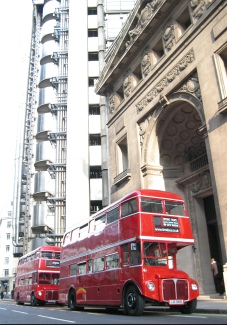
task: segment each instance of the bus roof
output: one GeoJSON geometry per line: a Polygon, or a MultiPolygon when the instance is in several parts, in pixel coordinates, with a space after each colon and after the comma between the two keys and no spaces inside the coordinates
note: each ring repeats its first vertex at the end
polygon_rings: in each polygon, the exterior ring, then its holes
{"type": "Polygon", "coordinates": [[[49,246],[50,245],[46,246],[41,246],[26,254],[20,257],[19,260],[26,257],[31,255],[38,251],[50,251],[59,252],[61,251],[61,247],[53,246],[49,246]]]}
{"type": "Polygon", "coordinates": [[[134,197],[137,196],[151,196],[155,198],[163,198],[175,200],[184,201],[182,197],[182,196],[179,195],[175,193],[162,190],[148,189],[140,189],[131,192],[123,197],[107,206],[93,214],[87,218],[85,218],[72,226],[65,231],[65,234],[74,229],[85,224],[97,216],[110,209],[119,203],[134,197]]]}

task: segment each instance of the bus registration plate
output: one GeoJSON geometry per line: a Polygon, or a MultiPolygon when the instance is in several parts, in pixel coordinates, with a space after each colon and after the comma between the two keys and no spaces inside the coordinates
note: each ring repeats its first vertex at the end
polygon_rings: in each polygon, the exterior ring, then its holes
{"type": "Polygon", "coordinates": [[[169,305],[181,305],[185,303],[183,302],[185,301],[181,300],[177,299],[179,300],[169,300],[169,305]]]}

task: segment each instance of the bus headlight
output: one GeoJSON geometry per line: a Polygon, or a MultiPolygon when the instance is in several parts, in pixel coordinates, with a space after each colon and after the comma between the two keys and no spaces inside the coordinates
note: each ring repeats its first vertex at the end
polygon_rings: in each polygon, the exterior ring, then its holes
{"type": "Polygon", "coordinates": [[[146,284],[149,291],[154,291],[155,289],[155,284],[152,282],[147,282],[147,284],[146,284]]]}
{"type": "Polygon", "coordinates": [[[196,284],[194,283],[190,285],[192,286],[191,287],[193,291],[199,290],[198,289],[198,288],[196,284]]]}
{"type": "Polygon", "coordinates": [[[42,293],[42,291],[38,291],[38,296],[42,296],[43,291],[42,293]]]}

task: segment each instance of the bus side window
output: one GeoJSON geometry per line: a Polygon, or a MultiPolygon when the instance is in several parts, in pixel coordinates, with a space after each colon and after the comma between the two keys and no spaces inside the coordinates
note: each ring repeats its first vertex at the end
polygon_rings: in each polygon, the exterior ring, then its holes
{"type": "Polygon", "coordinates": [[[102,230],[105,226],[106,221],[106,217],[107,216],[103,215],[98,217],[95,219],[95,224],[94,226],[96,231],[98,230],[102,230]]]}
{"type": "Polygon", "coordinates": [[[76,264],[71,264],[70,266],[70,270],[69,275],[72,276],[76,275],[78,272],[78,265],[76,264]]]}
{"type": "Polygon", "coordinates": [[[120,254],[116,253],[108,256],[106,256],[106,267],[107,269],[111,269],[118,268],[119,266],[119,255],[120,254]]]}
{"type": "Polygon", "coordinates": [[[115,208],[107,212],[107,224],[109,224],[117,220],[118,220],[119,216],[119,207],[115,207],[115,208]]]}
{"type": "Polygon", "coordinates": [[[122,264],[123,268],[124,266],[128,266],[129,264],[129,249],[128,244],[124,244],[126,245],[122,245],[122,264]]]}
{"type": "Polygon", "coordinates": [[[134,199],[127,201],[122,204],[121,215],[123,217],[127,216],[134,213],[138,211],[137,204],[137,203],[136,199],[134,199]]]}
{"type": "Polygon", "coordinates": [[[130,258],[130,264],[133,265],[139,265],[141,262],[141,255],[140,244],[138,243],[131,243],[130,258]]]}
{"type": "Polygon", "coordinates": [[[92,263],[93,261],[92,260],[88,260],[88,273],[92,273],[92,263]]]}
{"type": "Polygon", "coordinates": [[[94,272],[95,272],[99,271],[104,270],[104,258],[97,258],[95,259],[94,260],[94,272]]]}

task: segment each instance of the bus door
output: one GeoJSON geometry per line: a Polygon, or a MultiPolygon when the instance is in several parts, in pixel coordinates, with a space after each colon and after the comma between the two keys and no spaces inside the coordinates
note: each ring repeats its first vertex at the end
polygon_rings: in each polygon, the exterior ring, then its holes
{"type": "Polygon", "coordinates": [[[105,256],[101,257],[94,258],[93,263],[93,285],[92,292],[93,300],[95,304],[105,304],[106,302],[106,293],[105,286],[106,280],[105,278],[106,274],[104,268],[104,257],[105,256]]]}
{"type": "Polygon", "coordinates": [[[112,253],[114,254],[107,255],[105,258],[106,279],[106,285],[105,283],[106,291],[106,295],[111,303],[120,303],[121,297],[121,292],[120,287],[121,289],[120,276],[121,272],[120,271],[120,264],[119,253],[112,253]]]}
{"type": "Polygon", "coordinates": [[[32,280],[32,275],[30,276],[26,279],[26,300],[29,301],[30,301],[31,295],[33,289],[32,280]]]}
{"type": "Polygon", "coordinates": [[[122,265],[121,280],[124,282],[128,280],[128,279],[132,279],[136,280],[138,278],[139,274],[139,270],[138,266],[141,265],[141,246],[139,242],[134,242],[123,245],[122,246],[122,265]]]}

